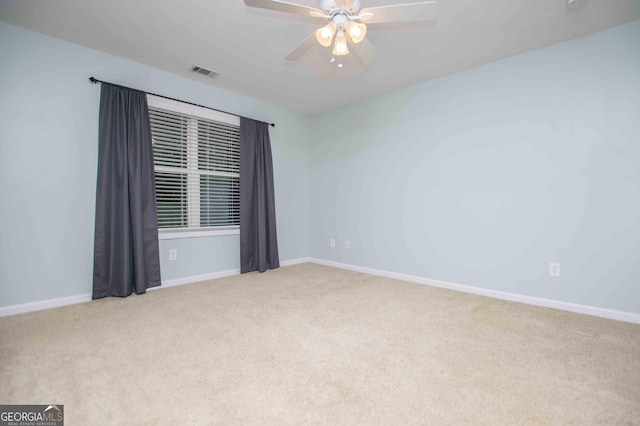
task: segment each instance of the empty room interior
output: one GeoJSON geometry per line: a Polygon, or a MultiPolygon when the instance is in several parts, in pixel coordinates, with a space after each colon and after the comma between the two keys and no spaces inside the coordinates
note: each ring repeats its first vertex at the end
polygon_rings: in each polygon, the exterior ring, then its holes
{"type": "Polygon", "coordinates": [[[0,410],[4,421],[20,419],[20,406],[34,405],[76,424],[640,424],[640,0],[423,0],[208,0],[168,1],[0,0],[0,410]]]}

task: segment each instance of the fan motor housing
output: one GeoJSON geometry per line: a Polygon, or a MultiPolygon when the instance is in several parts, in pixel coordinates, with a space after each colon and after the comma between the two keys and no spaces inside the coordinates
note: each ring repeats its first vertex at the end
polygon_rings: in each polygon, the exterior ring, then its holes
{"type": "Polygon", "coordinates": [[[342,14],[337,14],[332,18],[332,22],[338,31],[343,30],[347,27],[347,23],[349,22],[347,16],[342,14]]]}
{"type": "Polygon", "coordinates": [[[357,15],[360,9],[360,0],[320,0],[320,9],[324,11],[329,15],[335,14],[339,12],[345,12],[349,15],[357,15]]]}

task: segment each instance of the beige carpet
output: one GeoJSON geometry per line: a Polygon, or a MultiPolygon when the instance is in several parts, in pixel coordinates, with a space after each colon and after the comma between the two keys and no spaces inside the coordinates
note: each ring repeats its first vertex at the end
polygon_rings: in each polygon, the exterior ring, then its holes
{"type": "Polygon", "coordinates": [[[303,264],[269,271],[165,289],[123,299],[109,299],[0,319],[0,404],[64,404],[66,425],[217,424],[640,424],[640,326],[626,323],[492,299],[310,264],[303,264]]]}

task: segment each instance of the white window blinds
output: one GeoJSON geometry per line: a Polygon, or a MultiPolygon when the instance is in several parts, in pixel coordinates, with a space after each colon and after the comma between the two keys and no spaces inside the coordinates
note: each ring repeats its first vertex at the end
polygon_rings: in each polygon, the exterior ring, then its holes
{"type": "Polygon", "coordinates": [[[149,110],[153,147],[158,225],[160,229],[192,230],[238,228],[239,221],[239,117],[156,97],[149,95],[149,110]]]}

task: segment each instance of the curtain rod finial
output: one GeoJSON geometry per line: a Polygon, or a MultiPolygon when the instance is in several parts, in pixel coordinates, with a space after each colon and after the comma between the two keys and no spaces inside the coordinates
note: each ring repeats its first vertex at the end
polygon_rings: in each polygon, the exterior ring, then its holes
{"type": "Polygon", "coordinates": [[[96,77],[91,76],[90,78],[89,76],[89,81],[95,84],[96,84],[100,81],[95,78],[96,77]]]}

